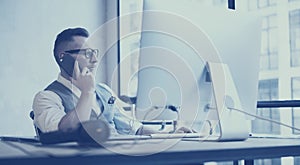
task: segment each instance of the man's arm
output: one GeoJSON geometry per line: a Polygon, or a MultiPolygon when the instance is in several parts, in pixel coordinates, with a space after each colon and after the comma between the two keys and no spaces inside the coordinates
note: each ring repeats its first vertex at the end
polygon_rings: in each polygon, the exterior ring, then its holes
{"type": "Polygon", "coordinates": [[[89,119],[91,110],[91,105],[90,101],[94,96],[90,93],[86,93],[82,92],[77,104],[74,110],[66,114],[64,110],[64,106],[63,106],[61,98],[54,92],[50,91],[42,91],[37,93],[35,97],[33,102],[34,120],[35,125],[43,132],[49,132],[59,130],[65,131],[72,130],[77,128],[80,121],[85,121],[89,119]],[[79,120],[78,116],[82,117],[79,120]]]}
{"type": "Polygon", "coordinates": [[[78,101],[77,105],[74,110],[71,111],[64,116],[61,120],[58,125],[58,129],[64,132],[70,131],[74,130],[78,128],[80,122],[81,122],[89,120],[91,112],[92,104],[92,100],[94,96],[94,93],[89,92],[85,93],[82,92],[78,101]]]}
{"type": "Polygon", "coordinates": [[[81,94],[74,110],[68,113],[63,117],[58,126],[59,130],[63,131],[67,131],[76,129],[77,128],[79,123],[82,122],[86,121],[90,119],[93,98],[95,97],[95,77],[91,72],[90,73],[88,68],[84,67],[80,73],[79,67],[77,61],[75,61],[74,68],[74,78],[71,78],[71,82],[77,87],[81,90],[81,94]]]}
{"type": "Polygon", "coordinates": [[[37,127],[43,132],[47,132],[54,131],[58,130],[58,124],[65,114],[63,104],[62,106],[61,98],[55,93],[51,91],[41,91],[35,95],[33,102],[33,106],[32,106],[34,113],[34,122],[37,127]]]}

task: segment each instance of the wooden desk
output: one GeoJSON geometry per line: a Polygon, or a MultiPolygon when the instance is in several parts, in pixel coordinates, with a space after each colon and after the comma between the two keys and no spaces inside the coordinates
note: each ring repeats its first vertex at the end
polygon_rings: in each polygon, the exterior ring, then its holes
{"type": "Polygon", "coordinates": [[[225,142],[212,142],[190,141],[175,141],[170,139],[166,140],[143,140],[136,142],[111,142],[107,144],[108,148],[100,147],[95,147],[79,146],[75,143],[71,143],[59,145],[43,146],[38,143],[31,143],[10,142],[0,141],[0,164],[28,164],[32,165],[36,164],[40,165],[48,164],[55,165],[62,164],[66,165],[81,164],[127,164],[133,165],[136,164],[151,165],[156,164],[165,165],[188,164],[200,164],[209,161],[224,161],[247,160],[246,162],[252,164],[254,159],[277,158],[289,156],[300,156],[300,139],[280,139],[258,138],[251,138],[245,141],[225,142]],[[155,148],[163,147],[161,146],[169,146],[158,152],[155,148]],[[123,152],[123,154],[116,153],[113,151],[123,152]],[[127,155],[123,155],[125,151],[127,155]],[[131,156],[133,155],[141,155],[139,156],[131,156]]]}

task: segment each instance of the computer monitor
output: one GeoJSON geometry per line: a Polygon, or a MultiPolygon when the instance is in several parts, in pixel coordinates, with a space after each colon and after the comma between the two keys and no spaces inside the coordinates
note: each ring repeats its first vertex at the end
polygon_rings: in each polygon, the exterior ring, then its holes
{"type": "MultiPolygon", "coordinates": [[[[212,110],[209,108],[214,100],[214,93],[208,65],[208,63],[216,63],[224,66],[228,66],[228,71],[221,70],[219,71],[224,77],[224,84],[231,83],[236,90],[242,109],[249,113],[255,114],[256,110],[258,83],[260,44],[260,30],[261,26],[259,17],[248,13],[244,13],[223,8],[202,6],[194,1],[174,1],[144,0],[144,7],[138,78],[138,84],[136,108],[136,117],[139,119],[153,120],[160,119],[177,119],[176,113],[163,108],[170,106],[179,107],[179,115],[181,120],[188,121],[196,129],[200,130],[205,120],[220,120],[210,113],[212,110]],[[226,76],[230,76],[231,81],[226,76]]],[[[223,92],[224,98],[230,90],[218,91],[223,92]]]]}

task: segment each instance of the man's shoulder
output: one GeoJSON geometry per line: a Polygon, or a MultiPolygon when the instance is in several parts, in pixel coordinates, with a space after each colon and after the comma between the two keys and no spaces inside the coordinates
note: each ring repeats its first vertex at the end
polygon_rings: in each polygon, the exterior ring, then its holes
{"type": "Polygon", "coordinates": [[[60,82],[56,80],[54,81],[47,86],[44,90],[57,91],[68,89],[65,85],[60,82]]]}
{"type": "Polygon", "coordinates": [[[36,93],[35,98],[35,100],[43,100],[47,98],[50,99],[59,99],[60,101],[60,97],[54,92],[49,90],[41,90],[43,91],[38,91],[40,92],[36,93]]]}
{"type": "Polygon", "coordinates": [[[101,89],[100,90],[102,89],[108,91],[109,93],[113,93],[112,89],[107,85],[103,83],[98,83],[97,85],[97,89],[101,89]]]}

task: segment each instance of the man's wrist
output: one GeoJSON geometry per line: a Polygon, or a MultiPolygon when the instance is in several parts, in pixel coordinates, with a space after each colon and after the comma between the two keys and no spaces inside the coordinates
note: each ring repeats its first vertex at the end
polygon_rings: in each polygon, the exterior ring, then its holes
{"type": "Polygon", "coordinates": [[[144,125],[143,125],[136,131],[136,135],[147,135],[155,133],[158,133],[158,131],[157,131],[152,128],[148,127],[144,125]]]}

